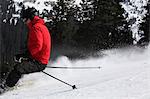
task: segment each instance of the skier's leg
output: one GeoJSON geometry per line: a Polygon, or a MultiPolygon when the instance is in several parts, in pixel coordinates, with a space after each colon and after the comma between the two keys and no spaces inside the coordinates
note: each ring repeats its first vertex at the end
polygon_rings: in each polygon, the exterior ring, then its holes
{"type": "Polygon", "coordinates": [[[11,87],[15,86],[15,85],[21,77],[21,73],[19,72],[14,68],[8,75],[8,77],[7,77],[5,85],[9,87],[11,87]]]}
{"type": "Polygon", "coordinates": [[[43,65],[33,61],[24,61],[24,62],[15,66],[14,68],[9,74],[6,80],[6,83],[5,84],[10,87],[16,86],[15,85],[19,80],[20,79],[22,74],[27,74],[37,72],[39,72],[45,69],[46,67],[46,65],[43,65]]]}
{"type": "Polygon", "coordinates": [[[45,69],[46,67],[46,65],[43,65],[35,61],[24,61],[20,66],[16,66],[17,71],[18,71],[22,74],[27,74],[37,72],[39,72],[45,69]]]}

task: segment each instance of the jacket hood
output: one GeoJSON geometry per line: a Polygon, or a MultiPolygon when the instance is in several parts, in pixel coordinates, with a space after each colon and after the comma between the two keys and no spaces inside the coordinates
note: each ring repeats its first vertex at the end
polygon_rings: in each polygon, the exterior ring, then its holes
{"type": "Polygon", "coordinates": [[[43,24],[45,24],[44,20],[37,16],[36,15],[33,19],[32,21],[31,19],[31,21],[28,25],[29,28],[34,25],[38,23],[43,24]]]}

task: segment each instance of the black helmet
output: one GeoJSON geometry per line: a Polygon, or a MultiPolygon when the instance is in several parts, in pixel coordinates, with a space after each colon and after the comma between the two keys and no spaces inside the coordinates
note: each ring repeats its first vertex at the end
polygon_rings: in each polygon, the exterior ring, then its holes
{"type": "Polygon", "coordinates": [[[27,18],[25,19],[31,19],[31,21],[34,17],[34,16],[38,15],[38,11],[33,7],[32,8],[28,7],[27,9],[22,9],[21,14],[21,18],[23,19],[27,18]]]}

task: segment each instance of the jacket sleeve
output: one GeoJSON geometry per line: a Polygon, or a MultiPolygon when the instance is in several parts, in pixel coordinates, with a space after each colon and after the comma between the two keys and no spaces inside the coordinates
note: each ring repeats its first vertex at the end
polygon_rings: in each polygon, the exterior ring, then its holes
{"type": "Polygon", "coordinates": [[[28,48],[30,53],[33,57],[37,55],[36,54],[42,50],[43,42],[43,36],[41,31],[39,27],[33,27],[31,30],[30,34],[29,32],[28,44],[28,48]]]}

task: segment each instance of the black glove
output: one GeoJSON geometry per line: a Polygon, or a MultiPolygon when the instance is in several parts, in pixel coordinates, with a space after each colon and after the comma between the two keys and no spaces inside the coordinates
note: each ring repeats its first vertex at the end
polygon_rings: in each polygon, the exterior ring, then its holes
{"type": "Polygon", "coordinates": [[[20,63],[25,60],[28,60],[29,58],[28,54],[26,53],[22,53],[24,54],[18,54],[14,56],[14,61],[20,63]]]}
{"type": "Polygon", "coordinates": [[[22,62],[23,56],[22,54],[18,54],[14,56],[14,61],[20,63],[22,62]]]}

